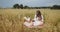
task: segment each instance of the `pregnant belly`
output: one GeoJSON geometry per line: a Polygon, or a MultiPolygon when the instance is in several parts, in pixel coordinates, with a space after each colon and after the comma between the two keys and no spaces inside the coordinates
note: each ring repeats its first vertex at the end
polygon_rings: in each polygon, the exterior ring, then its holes
{"type": "Polygon", "coordinates": [[[40,21],[36,21],[35,23],[34,21],[34,26],[42,25],[44,23],[40,21]]]}

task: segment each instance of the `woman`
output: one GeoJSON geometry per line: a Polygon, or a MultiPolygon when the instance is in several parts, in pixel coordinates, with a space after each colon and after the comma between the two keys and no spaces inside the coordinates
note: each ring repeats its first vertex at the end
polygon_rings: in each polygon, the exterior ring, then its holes
{"type": "Polygon", "coordinates": [[[36,12],[34,19],[34,23],[33,21],[34,25],[35,26],[39,26],[43,25],[43,16],[42,16],[40,11],[39,10],[37,11],[36,12]]]}
{"type": "Polygon", "coordinates": [[[26,27],[31,28],[33,27],[33,23],[29,16],[23,18],[25,19],[24,22],[25,20],[24,24],[26,27]]]}

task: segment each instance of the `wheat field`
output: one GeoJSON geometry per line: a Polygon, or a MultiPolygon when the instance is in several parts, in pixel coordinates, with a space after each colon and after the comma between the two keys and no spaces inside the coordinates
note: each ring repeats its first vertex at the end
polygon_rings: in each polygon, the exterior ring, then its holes
{"type": "Polygon", "coordinates": [[[0,9],[0,32],[60,32],[60,10],[56,10],[46,9],[0,9]],[[38,10],[40,10],[42,14],[44,17],[44,27],[40,29],[41,28],[30,28],[24,27],[23,22],[24,24],[24,20],[23,17],[26,16],[30,16],[32,20],[34,18],[35,12],[38,10]]]}

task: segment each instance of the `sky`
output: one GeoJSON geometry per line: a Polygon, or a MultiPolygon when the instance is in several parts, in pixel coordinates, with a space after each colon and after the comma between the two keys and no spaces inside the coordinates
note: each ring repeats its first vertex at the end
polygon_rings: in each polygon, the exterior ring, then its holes
{"type": "Polygon", "coordinates": [[[15,4],[20,4],[18,5],[23,4],[25,6],[26,5],[32,7],[30,6],[35,7],[35,6],[38,7],[47,6],[60,5],[60,0],[0,0],[0,7],[6,8],[7,7],[11,7],[15,4]]]}

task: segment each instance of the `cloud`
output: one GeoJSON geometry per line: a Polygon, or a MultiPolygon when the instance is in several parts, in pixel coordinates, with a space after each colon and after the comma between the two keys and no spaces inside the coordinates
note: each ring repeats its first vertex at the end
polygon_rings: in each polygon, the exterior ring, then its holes
{"type": "Polygon", "coordinates": [[[0,6],[3,7],[12,7],[15,3],[16,5],[16,3],[25,5],[30,6],[49,6],[56,5],[60,5],[60,0],[12,0],[14,1],[10,0],[0,0],[0,6]]]}
{"type": "Polygon", "coordinates": [[[24,4],[26,4],[29,3],[27,4],[33,3],[39,1],[37,0],[22,0],[23,5],[24,4]]]}
{"type": "Polygon", "coordinates": [[[34,2],[38,0],[36,0],[23,0],[26,2],[34,2]]]}

